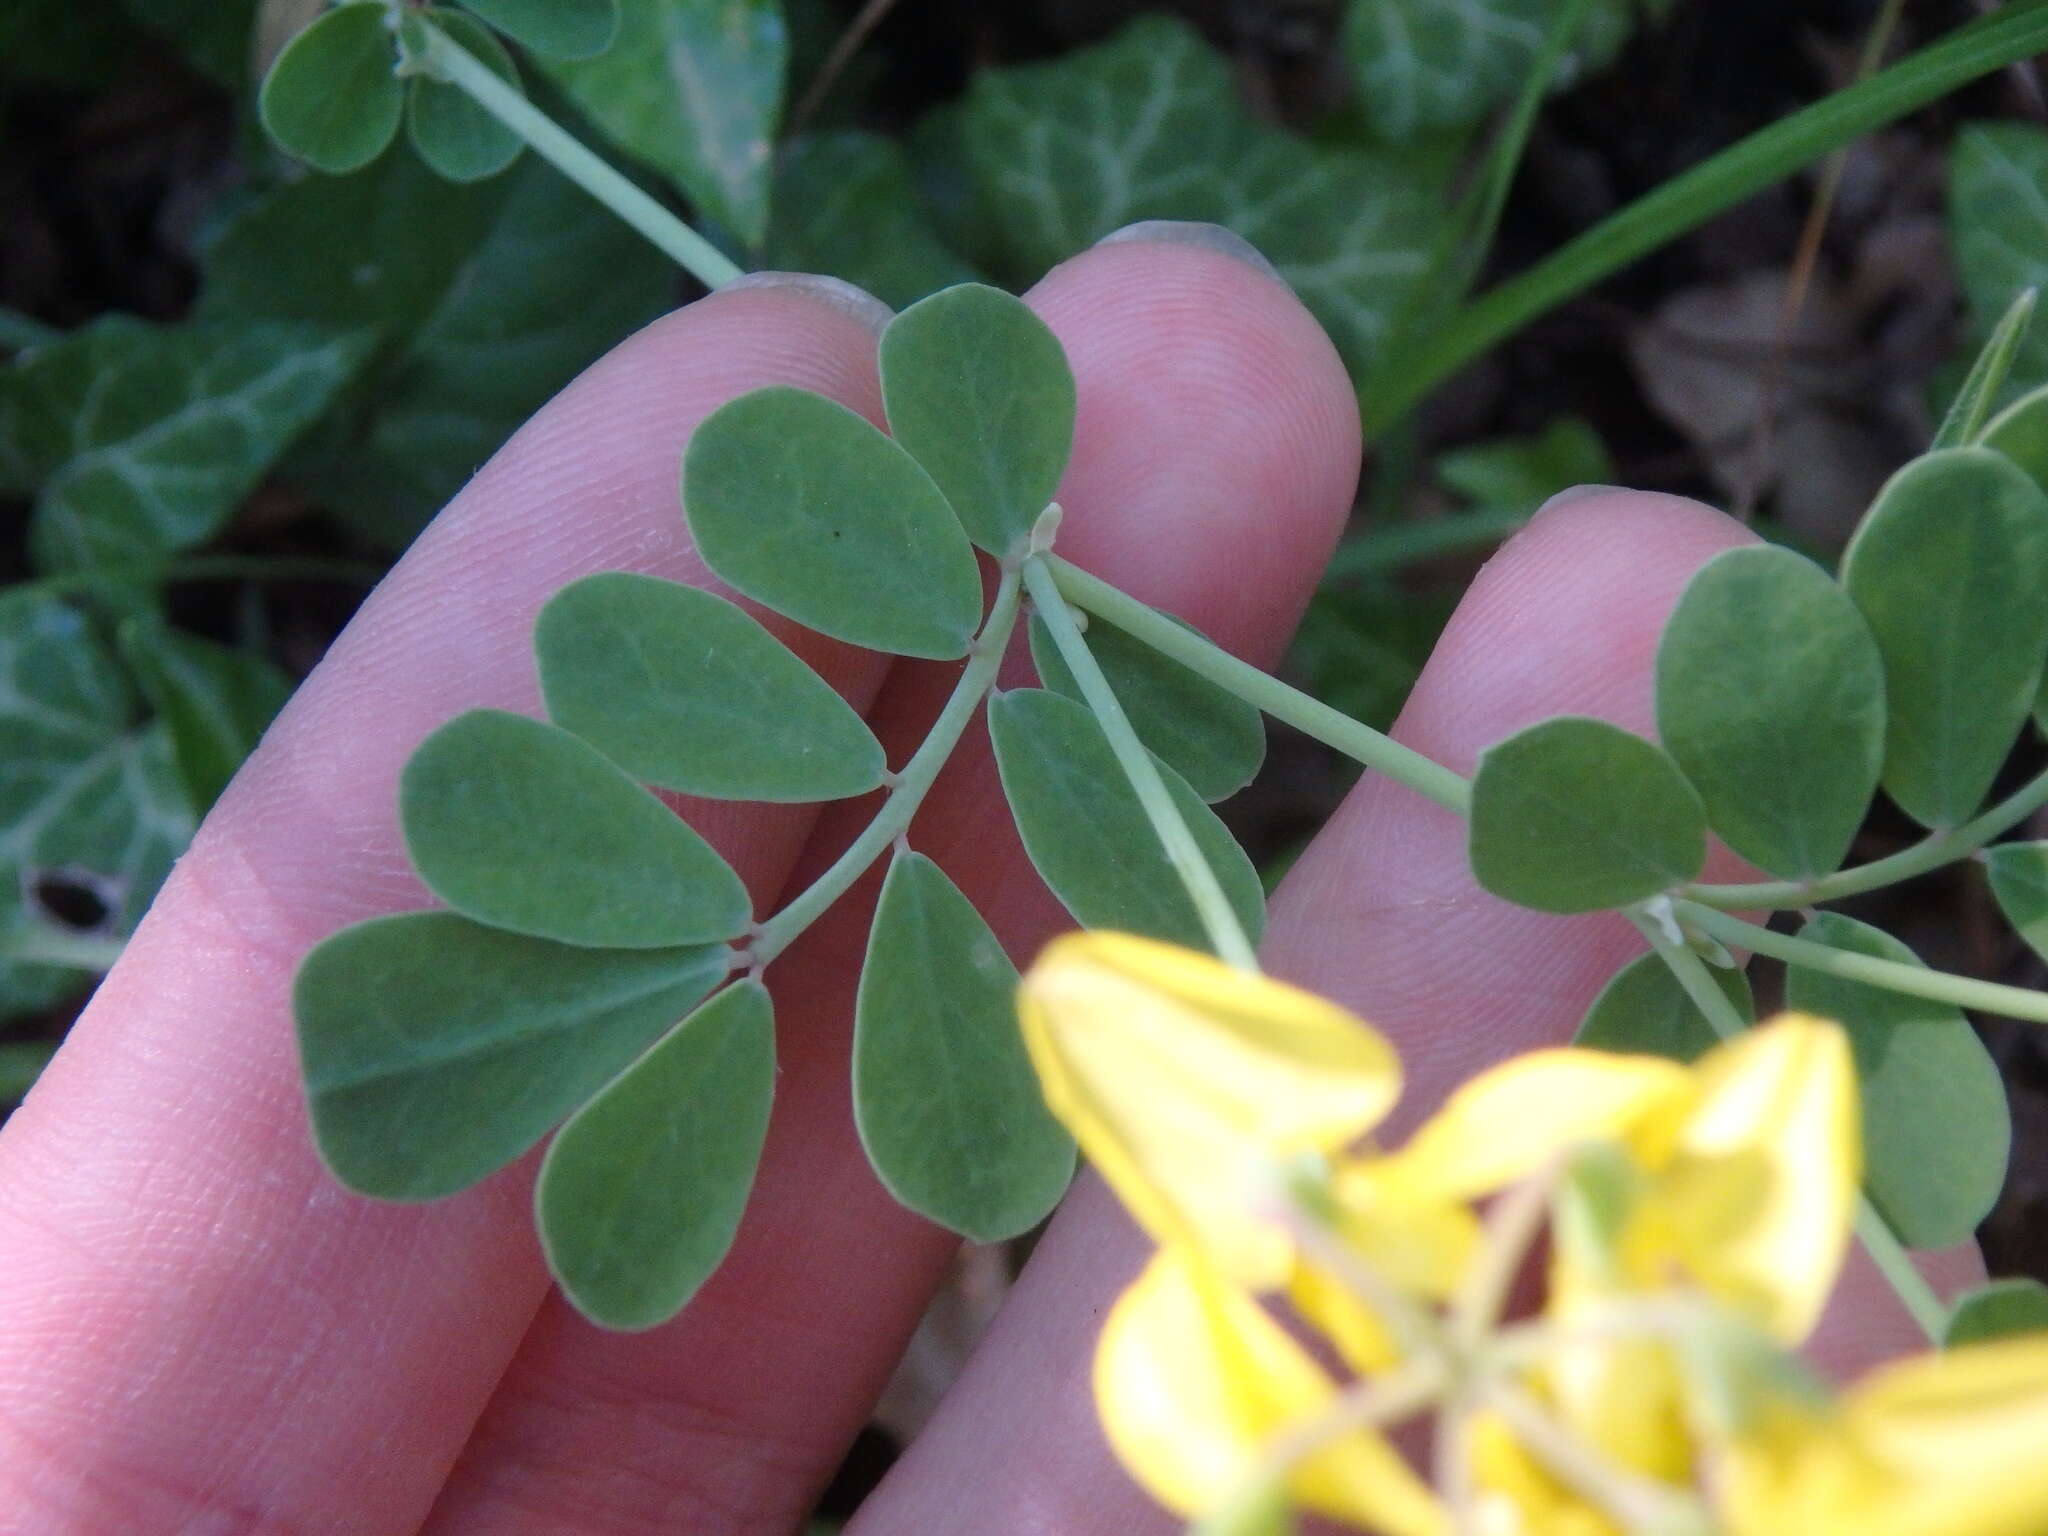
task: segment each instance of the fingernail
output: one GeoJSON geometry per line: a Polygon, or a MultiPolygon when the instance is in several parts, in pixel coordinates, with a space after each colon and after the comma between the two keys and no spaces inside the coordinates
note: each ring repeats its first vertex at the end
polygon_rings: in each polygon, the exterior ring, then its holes
{"type": "Polygon", "coordinates": [[[722,293],[743,290],[781,290],[801,294],[852,318],[879,336],[893,318],[893,311],[880,300],[852,283],[827,275],[796,272],[758,271],[749,273],[722,285],[717,291],[722,293]]]}
{"type": "Polygon", "coordinates": [[[1095,243],[1099,246],[1126,243],[1157,243],[1193,246],[1231,257],[1279,282],[1285,282],[1280,273],[1256,247],[1233,231],[1215,223],[1157,219],[1134,222],[1115,231],[1095,243]]]}
{"type": "Polygon", "coordinates": [[[1628,488],[1603,484],[1583,484],[1568,488],[1552,496],[1539,506],[1532,517],[1541,517],[1555,509],[1580,500],[1623,491],[1628,488]]]}

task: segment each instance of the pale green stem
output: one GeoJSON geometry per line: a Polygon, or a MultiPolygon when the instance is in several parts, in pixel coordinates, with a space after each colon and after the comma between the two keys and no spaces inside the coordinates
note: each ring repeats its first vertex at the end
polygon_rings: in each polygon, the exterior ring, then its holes
{"type": "MultiPolygon", "coordinates": [[[[1902,1304],[1932,1342],[1940,1342],[1948,1311],[1911,1259],[1903,1243],[1865,1193],[1860,1195],[1855,1227],[1861,1243],[1902,1304]]],[[[1634,907],[1628,913],[1718,1035],[1727,1040],[1747,1029],[1748,1023],[1713,980],[1701,958],[1684,945],[1675,943],[1656,921],[1634,907]]],[[[1828,954],[1844,953],[1826,948],[1828,954]]]]}
{"type": "Polygon", "coordinates": [[[1482,1251],[1460,1285],[1452,1309],[1452,1325],[1456,1339],[1466,1350],[1476,1350],[1502,1319],[1514,1284],[1541,1235],[1563,1165],[1554,1159],[1535,1174],[1520,1181],[1497,1198],[1487,1214],[1482,1251]]]}
{"type": "Polygon", "coordinates": [[[1075,623],[1043,553],[1026,557],[1023,580],[1041,619],[1080,688],[1175,871],[1184,886],[1220,959],[1242,971],[1257,972],[1256,951],[1146,748],[1141,743],[1075,623]]]}
{"type": "Polygon", "coordinates": [[[415,15],[427,36],[426,64],[438,77],[466,92],[478,105],[708,288],[717,288],[742,275],[740,268],[697,232],[550,119],[515,89],[423,16],[415,15]]]}
{"type": "Polygon", "coordinates": [[[1928,872],[1968,856],[2048,804],[2048,771],[2044,771],[1997,805],[1960,827],[1935,833],[1896,854],[1813,880],[1682,886],[1676,894],[1691,902],[1724,909],[1802,908],[1873,891],[1928,872]]]}
{"type": "Polygon", "coordinates": [[[1694,1496],[1627,1471],[1586,1443],[1519,1389],[1497,1380],[1488,1387],[1484,1400],[1500,1414],[1521,1444],[1554,1476],[1601,1509],[1623,1530],[1643,1536],[1667,1536],[1679,1530],[1709,1536],[1714,1526],[1694,1496]]]}
{"type": "Polygon", "coordinates": [[[1112,624],[1273,717],[1448,808],[1464,815],[1469,806],[1470,785],[1462,776],[1220,649],[1106,582],[1052,555],[1047,559],[1059,593],[1076,606],[1112,624]]]}
{"type": "Polygon", "coordinates": [[[889,795],[869,825],[822,875],[757,930],[750,949],[755,966],[765,966],[838,899],[897,838],[907,832],[914,815],[997,676],[1019,612],[1019,574],[1014,566],[1005,566],[994,600],[954,690],[922,743],[892,783],[889,795]]]}
{"type": "Polygon", "coordinates": [[[126,941],[122,939],[76,934],[38,923],[0,940],[0,960],[16,963],[54,966],[104,973],[110,970],[122,954],[126,941]]]}

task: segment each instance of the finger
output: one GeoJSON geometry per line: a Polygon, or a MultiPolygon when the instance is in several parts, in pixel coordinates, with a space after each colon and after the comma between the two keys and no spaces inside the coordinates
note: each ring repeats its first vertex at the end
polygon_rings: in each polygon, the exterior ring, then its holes
{"type": "MultiPolygon", "coordinates": [[[[0,1479],[16,1518],[39,1530],[329,1529],[414,1530],[544,1292],[523,1171],[431,1208],[378,1205],[342,1193],[313,1157],[290,1030],[289,980],[307,946],[345,921],[425,903],[395,829],[395,777],[414,744],[454,712],[477,704],[536,710],[529,632],[538,604],[571,577],[616,565],[698,580],[676,503],[678,453],[692,426],[726,397],[766,383],[801,384],[877,414],[873,327],[811,293],[758,288],[722,294],[648,328],[589,371],[495,456],[371,598],[224,798],[49,1073],[0,1141],[0,1380],[6,1393],[0,1479]]],[[[690,814],[762,895],[778,888],[808,829],[802,811],[692,807],[690,814]]],[[[804,641],[809,657],[859,703],[878,685],[883,663],[870,655],[804,641]]]]}
{"type": "MultiPolygon", "coordinates": [[[[599,1336],[553,1302],[464,1459],[434,1526],[439,1531],[687,1529],[704,1535],[789,1530],[865,1419],[954,1246],[954,1239],[899,1210],[870,1175],[850,1119],[846,1065],[853,997],[876,881],[872,879],[771,970],[783,1060],[767,1155],[734,1253],[674,1325],[636,1340],[599,1336]]],[[[1355,487],[1358,445],[1353,396],[1329,344],[1291,295],[1266,274],[1207,248],[1154,242],[1105,245],[1057,269],[1029,297],[1065,344],[1078,382],[1079,414],[1073,461],[1062,486],[1062,553],[1181,613],[1262,661],[1277,654],[1337,533],[1355,487]]],[[[914,845],[939,860],[1020,956],[1067,922],[1031,873],[1010,825],[979,725],[956,754],[913,829],[914,845]]],[[[872,717],[900,763],[951,688],[955,669],[913,668],[894,672],[872,717]]],[[[847,806],[821,827],[809,873],[851,836],[868,809],[847,806]]]]}

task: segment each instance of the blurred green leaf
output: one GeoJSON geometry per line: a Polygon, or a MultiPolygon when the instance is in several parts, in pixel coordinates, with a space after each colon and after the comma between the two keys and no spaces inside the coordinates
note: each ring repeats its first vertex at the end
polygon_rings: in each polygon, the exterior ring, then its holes
{"type": "Polygon", "coordinates": [[[2048,958],[2048,842],[2011,842],[1990,846],[1983,853],[1992,891],[2000,909],[2024,942],[2038,955],[2048,958]]]}
{"type": "Polygon", "coordinates": [[[2032,1278],[2010,1278],[1991,1281],[1964,1294],[1954,1304],[1942,1340],[1943,1348],[1954,1348],[2048,1330],[2048,1287],[2032,1278]]]}
{"type": "MultiPolygon", "coordinates": [[[[550,59],[577,60],[601,54],[618,46],[622,32],[620,0],[462,0],[468,9],[536,54],[550,59]]],[[[625,10],[639,9],[645,0],[637,0],[625,10]]]]}
{"type": "MultiPolygon", "coordinates": [[[[1092,713],[1081,705],[1048,690],[1019,689],[990,697],[989,725],[1003,787],[1027,853],[1040,876],[1078,922],[1087,927],[1117,929],[1208,951],[1206,931],[1092,713]]],[[[1161,763],[1161,775],[1247,934],[1256,942],[1264,923],[1263,891],[1256,870],[1225,826],[1171,767],[1161,763]]]]}
{"type": "Polygon", "coordinates": [[[891,435],[930,475],[975,543],[1000,559],[1026,540],[1056,490],[1072,449],[1076,388],[1063,348],[1051,331],[1019,298],[982,284],[963,284],[928,297],[898,315],[885,330],[880,345],[881,380],[891,435]]]}
{"type": "MultiPolygon", "coordinates": [[[[1987,337],[2023,290],[2048,285],[2048,130],[2021,121],[1969,124],[1956,135],[1949,170],[1950,221],[1957,271],[1978,336],[1987,337]]],[[[2036,325],[2017,351],[2001,403],[2048,380],[2048,326],[2036,325]]]]}
{"type": "Polygon", "coordinates": [[[1726,551],[1711,560],[1691,579],[1664,629],[1656,660],[1657,729],[1664,746],[1700,793],[1711,826],[1735,852],[1774,875],[1793,880],[1814,879],[1838,869],[1875,793],[1885,749],[1885,673],[1875,639],[1849,596],[1818,565],[1785,549],[1755,546],[1726,551]]]}
{"type": "Polygon", "coordinates": [[[424,882],[451,908],[481,923],[566,944],[614,948],[672,947],[735,937],[752,921],[749,897],[737,876],[692,828],[593,747],[554,725],[497,710],[470,710],[441,726],[416,749],[401,775],[400,812],[408,851],[424,882]]]}
{"type": "Polygon", "coordinates": [[[839,132],[802,136],[783,147],[775,180],[772,219],[763,248],[762,264],[767,269],[826,273],[854,283],[892,307],[905,307],[947,286],[975,280],[975,270],[940,239],[930,211],[914,184],[901,146],[893,139],[871,133],[839,132]]]}
{"type": "Polygon", "coordinates": [[[543,698],[553,721],[590,743],[639,780],[693,795],[775,802],[822,801],[866,793],[880,785],[886,766],[883,750],[864,721],[831,687],[749,614],[713,593],[642,575],[612,571],[587,577],[559,591],[543,608],[534,630],[543,698]]]}
{"type": "Polygon", "coordinates": [[[569,1119],[548,1149],[537,1186],[537,1222],[549,1265],[572,1304],[599,1325],[616,1329],[648,1329],[674,1316],[721,1263],[737,1231],[760,1158],[770,1116],[776,1067],[772,1003],[760,981],[737,981],[705,1002],[569,1119]]]}
{"type": "Polygon", "coordinates": [[[1282,672],[1298,680],[1313,696],[1382,731],[1393,723],[1456,604],[1456,588],[1411,591],[1384,580],[1327,584],[1313,599],[1287,655],[1282,672]]]}
{"type": "Polygon", "coordinates": [[[360,169],[379,157],[399,129],[405,91],[396,74],[397,52],[387,10],[380,4],[342,4],[319,15],[280,51],[261,87],[259,106],[263,126],[283,149],[321,171],[339,175],[360,169]]]}
{"type": "MultiPolygon", "coordinates": [[[[468,182],[492,177],[507,168],[520,153],[524,142],[460,88],[424,75],[416,77],[409,84],[406,120],[410,143],[421,159],[439,175],[453,181],[468,182]]],[[[491,31],[464,12],[432,6],[425,11],[426,18],[508,84],[519,90],[520,78],[513,60],[491,31]]]]}
{"type": "Polygon", "coordinates": [[[752,392],[724,405],[698,426],[683,456],[683,504],[698,550],[714,572],[741,593],[819,632],[868,648],[936,659],[962,657],[982,617],[981,582],[972,548],[942,493],[910,455],[859,415],[819,395],[777,386],[752,392]]]}
{"type": "Polygon", "coordinates": [[[252,32],[257,8],[256,0],[123,0],[128,13],[151,30],[179,46],[197,69],[219,84],[238,94],[248,82],[252,66],[252,32]]]}
{"type": "Polygon", "coordinates": [[[2005,457],[1982,447],[1940,450],[1913,461],[1893,476],[1867,514],[1843,558],[1841,579],[1876,637],[1885,670],[1888,716],[1884,787],[1904,811],[1931,828],[1955,827],[1975,814],[2028,714],[2048,655],[2048,495],[2005,457]]]}
{"type": "MultiPolygon", "coordinates": [[[[1616,1053],[1657,1055],[1691,1063],[1719,1043],[1720,1036],[1659,955],[1650,952],[1627,964],[1610,979],[1580,1022],[1573,1045],[1616,1053]]],[[[1708,973],[1739,1014],[1747,1021],[1755,1021],[1755,1006],[1747,976],[1742,970],[1710,965],[1708,973]]]]}
{"type": "MultiPolygon", "coordinates": [[[[1968,1240],[2002,1189],[2011,1139],[2010,1114],[2002,1080],[1986,1049],[1959,1009],[1793,965],[1787,970],[1786,1001],[1791,1008],[1839,1021],[1849,1033],[1862,1089],[1866,1192],[1902,1241],[1913,1248],[1938,1249],[1968,1240]]],[[[1803,938],[1842,950],[1913,965],[1922,963],[1907,946],[1881,930],[1835,913],[1821,912],[1800,931],[1803,938]]]]}
{"type": "Polygon", "coordinates": [[[759,245],[768,227],[773,139],[781,108],[789,41],[779,0],[637,0],[627,5],[616,42],[595,59],[543,66],[599,128],[622,149],[672,178],[702,210],[734,231],[749,247],[759,245]]]}
{"type": "Polygon", "coordinates": [[[1437,479],[1481,508],[1519,508],[1530,512],[1558,493],[1582,485],[1611,483],[1618,475],[1604,444],[1592,427],[1576,417],[1560,417],[1536,435],[1491,440],[1441,454],[1434,463],[1437,479]]]}
{"type": "Polygon", "coordinates": [[[349,1188],[384,1199],[418,1201],[454,1194],[514,1160],[627,1066],[728,973],[732,953],[723,947],[617,950],[573,947],[484,927],[452,913],[415,912],[360,921],[314,947],[296,975],[294,1009],[316,1143],[330,1170],[349,1188]]]}
{"type": "Polygon", "coordinates": [[[2032,478],[2037,486],[2048,492],[2048,385],[2044,385],[2017,399],[1988,423],[1979,439],[1980,445],[2004,455],[2032,478]]]}
{"type": "Polygon", "coordinates": [[[1606,722],[1586,717],[1562,716],[1540,722],[1500,741],[1481,754],[1472,788],[1469,847],[1473,874],[1481,886],[1505,899],[1546,912],[1577,913],[1618,907],[1656,894],[1697,875],[1705,855],[1705,815],[1698,795],[1663,749],[1606,722]]]}
{"type": "Polygon", "coordinates": [[[883,1184],[906,1207],[976,1242],[996,1242],[1027,1232],[1050,1212],[1072,1179],[1075,1145],[1048,1110],[1018,1028],[1015,998],[1018,974],[985,921],[934,861],[906,849],[894,855],[878,901],[859,987],[853,1059],[855,1121],[868,1156],[883,1184]]]}
{"type": "Polygon", "coordinates": [[[168,732],[178,773],[195,817],[204,817],[293,691],[292,680],[260,656],[229,648],[170,628],[154,617],[137,615],[124,622],[118,638],[123,657],[168,732]]]}
{"type": "Polygon", "coordinates": [[[57,1050],[57,1042],[27,1041],[0,1044],[0,1106],[18,1105],[25,1097],[57,1050]]]}

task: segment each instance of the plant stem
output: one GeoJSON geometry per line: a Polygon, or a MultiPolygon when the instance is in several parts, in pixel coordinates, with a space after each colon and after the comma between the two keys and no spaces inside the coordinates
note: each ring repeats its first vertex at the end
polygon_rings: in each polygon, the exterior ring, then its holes
{"type": "Polygon", "coordinates": [[[1386,386],[1361,402],[1369,437],[1375,436],[1443,381],[1535,319],[1622,267],[1858,137],[1894,121],[1968,82],[2048,48],[2048,6],[2008,5],[1883,71],[1764,129],[1633,203],[1527,271],[1497,286],[1375,375],[1386,386]]]}
{"type": "Polygon", "coordinates": [[[994,600],[953,691],[922,744],[898,774],[886,800],[868,826],[822,875],[757,930],[750,948],[753,965],[767,965],[856,882],[880,854],[906,832],[924,798],[995,679],[1016,622],[1019,606],[1019,573],[1013,565],[1005,565],[994,600]]]}
{"type": "Polygon", "coordinates": [[[1032,554],[1024,560],[1023,579],[1038,614],[1080,688],[1175,871],[1186,890],[1220,959],[1242,971],[1257,972],[1256,952],[1146,748],[1142,745],[1075,623],[1044,554],[1032,554]]]}
{"type": "Polygon", "coordinates": [[[1644,1476],[1611,1461],[1552,1416],[1540,1403],[1506,1381],[1495,1381],[1481,1399],[1500,1414],[1521,1444],[1556,1478],[1598,1508],[1630,1536],[1647,1536],[1680,1531],[1706,1533],[1715,1529],[1694,1496],[1644,1476]]]}
{"type": "Polygon", "coordinates": [[[1464,777],[1235,657],[1200,636],[1187,630],[1106,582],[1056,557],[1047,557],[1051,576],[1060,594],[1080,608],[1111,623],[1269,715],[1462,815],[1469,808],[1470,786],[1464,777]]]}
{"type": "Polygon", "coordinates": [[[1800,908],[1869,892],[1922,874],[1970,855],[2048,803],[2048,771],[2042,772],[1997,805],[1960,827],[1935,833],[1896,854],[1810,881],[1783,881],[1742,884],[1686,885],[1676,893],[1689,902],[1724,909],[1800,908]]]}
{"type": "Polygon", "coordinates": [[[386,574],[384,568],[366,563],[333,561],[306,557],[221,556],[103,565],[87,570],[57,574],[12,585],[0,594],[0,603],[24,596],[60,596],[110,585],[163,585],[221,580],[302,580],[373,586],[386,574]]]}
{"type": "Polygon", "coordinates": [[[573,137],[424,16],[415,14],[427,37],[426,64],[438,77],[462,90],[524,142],[708,288],[716,288],[740,276],[742,270],[692,228],[573,137]]]}
{"type": "Polygon", "coordinates": [[[1682,920],[1727,943],[1827,974],[1905,994],[2036,1023],[2048,1023],[2048,993],[1979,980],[1848,951],[1772,931],[1713,908],[1689,902],[1677,902],[1682,920]]]}

